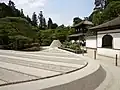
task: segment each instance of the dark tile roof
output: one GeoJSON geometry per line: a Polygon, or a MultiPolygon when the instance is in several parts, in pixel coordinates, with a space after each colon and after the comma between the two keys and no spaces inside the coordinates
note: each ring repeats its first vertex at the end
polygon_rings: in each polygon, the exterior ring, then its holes
{"type": "Polygon", "coordinates": [[[81,33],[77,33],[79,34],[74,34],[67,36],[70,37],[74,37],[83,36],[83,34],[81,33]]]}
{"type": "Polygon", "coordinates": [[[120,16],[112,20],[97,26],[90,28],[88,29],[93,30],[100,30],[105,29],[103,30],[108,30],[112,28],[113,29],[115,29],[119,27],[120,29],[120,16]]]}
{"type": "Polygon", "coordinates": [[[71,37],[75,37],[84,36],[88,34],[86,33],[79,33],[77,34],[73,34],[68,36],[69,38],[71,37]]]}
{"type": "Polygon", "coordinates": [[[93,25],[93,23],[89,21],[85,20],[84,20],[79,23],[73,26],[72,27],[72,28],[77,27],[83,25],[93,25]]]}

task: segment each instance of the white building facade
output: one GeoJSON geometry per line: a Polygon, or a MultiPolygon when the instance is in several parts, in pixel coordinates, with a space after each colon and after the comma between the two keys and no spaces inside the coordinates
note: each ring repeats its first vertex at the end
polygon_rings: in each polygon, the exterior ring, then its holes
{"type": "Polygon", "coordinates": [[[96,52],[97,52],[97,55],[102,55],[108,57],[115,58],[117,54],[118,58],[120,57],[120,17],[119,17],[115,19],[113,19],[113,20],[106,23],[102,24],[101,25],[90,28],[90,30],[94,30],[97,34],[94,36],[89,36],[86,40],[86,45],[88,53],[88,55],[94,57],[96,52]]]}

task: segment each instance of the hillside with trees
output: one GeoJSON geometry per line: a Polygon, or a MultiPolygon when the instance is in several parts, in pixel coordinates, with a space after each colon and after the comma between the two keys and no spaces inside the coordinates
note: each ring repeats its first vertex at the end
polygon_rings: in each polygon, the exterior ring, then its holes
{"type": "MultiPolygon", "coordinates": [[[[52,20],[52,18],[49,18],[48,22],[44,17],[43,13],[41,10],[40,13],[37,15],[34,11],[31,19],[29,15],[25,16],[24,14],[24,10],[22,9],[20,10],[15,7],[15,3],[13,1],[9,0],[9,2],[7,6],[5,3],[0,3],[0,48],[4,49],[21,50],[40,50],[40,45],[44,45],[45,46],[50,45],[50,44],[53,40],[58,39],[62,42],[64,42],[67,38],[68,35],[74,33],[75,30],[70,28],[71,27],[65,27],[63,24],[59,26],[58,26],[56,22],[55,24],[52,20]]],[[[77,20],[77,18],[75,22],[79,22],[77,20]]]]}
{"type": "MultiPolygon", "coordinates": [[[[75,29],[68,26],[67,27],[63,24],[59,26],[58,25],[56,22],[55,24],[50,16],[47,22],[46,19],[44,16],[43,11],[40,10],[39,14],[37,15],[34,11],[32,16],[26,15],[25,16],[24,11],[22,8],[21,10],[17,9],[14,2],[10,0],[9,1],[7,6],[5,3],[0,3],[0,48],[5,49],[24,50],[30,50],[34,49],[35,50],[39,50],[39,46],[41,45],[45,46],[50,45],[50,44],[53,40],[58,39],[62,42],[65,42],[67,39],[68,35],[73,34],[75,33],[75,29]]],[[[94,10],[91,15],[86,19],[94,23],[94,25],[98,25],[113,19],[119,16],[120,16],[120,1],[118,0],[103,0],[105,2],[100,2],[101,0],[95,0],[95,6],[94,10]]],[[[74,17],[73,20],[73,26],[81,22],[83,20],[78,17],[74,17]]]]}
{"type": "MultiPolygon", "coordinates": [[[[15,3],[10,0],[7,6],[5,3],[0,3],[0,48],[5,49],[22,50],[33,47],[34,45],[32,44],[38,43],[37,45],[39,45],[39,41],[37,38],[37,31],[35,27],[33,27],[34,23],[32,22],[35,22],[31,20],[28,15],[26,17],[24,14],[23,9],[19,10],[15,8],[15,3]]],[[[38,51],[39,48],[36,47],[38,51]]]]}
{"type": "Polygon", "coordinates": [[[117,17],[120,16],[120,0],[105,0],[105,2],[103,4],[105,3],[104,7],[95,8],[93,12],[89,17],[90,22],[91,21],[96,25],[98,25],[104,23],[117,17]]]}
{"type": "Polygon", "coordinates": [[[36,31],[32,30],[32,27],[30,23],[29,25],[29,23],[26,19],[18,17],[7,17],[5,18],[0,18],[0,44],[4,46],[5,49],[11,49],[18,50],[27,48],[23,45],[28,44],[29,44],[33,43],[35,38],[38,38],[36,37],[37,33],[36,31]]]}
{"type": "Polygon", "coordinates": [[[52,29],[44,30],[40,30],[38,36],[39,34],[38,38],[39,36],[39,41],[40,41],[42,46],[49,46],[52,42],[53,40],[57,40],[57,39],[61,41],[62,43],[66,41],[67,40],[67,36],[71,34],[75,33],[75,29],[71,29],[70,27],[66,27],[62,28],[52,29]]]}

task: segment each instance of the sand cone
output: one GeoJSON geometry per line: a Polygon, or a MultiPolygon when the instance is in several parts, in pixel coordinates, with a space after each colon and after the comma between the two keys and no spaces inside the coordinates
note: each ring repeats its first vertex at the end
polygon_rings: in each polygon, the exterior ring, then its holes
{"type": "Polygon", "coordinates": [[[52,44],[51,42],[50,48],[60,47],[62,45],[60,41],[58,40],[53,40],[52,44]]]}

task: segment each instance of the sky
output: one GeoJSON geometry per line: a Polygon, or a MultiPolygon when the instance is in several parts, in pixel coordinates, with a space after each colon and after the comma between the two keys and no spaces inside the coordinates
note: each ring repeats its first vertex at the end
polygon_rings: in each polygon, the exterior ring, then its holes
{"type": "MultiPolygon", "coordinates": [[[[21,9],[25,10],[24,11],[25,15],[30,15],[28,16],[32,17],[33,12],[36,12],[37,16],[42,9],[44,16],[46,18],[46,22],[50,16],[51,19],[52,17],[53,22],[58,24],[59,25],[63,24],[66,25],[72,25],[73,18],[75,17],[79,17],[83,19],[83,18],[88,16],[92,13],[94,6],[94,0],[12,0],[15,4],[16,8],[21,9]]],[[[0,2],[3,2],[8,3],[9,0],[0,0],[0,2]]]]}

